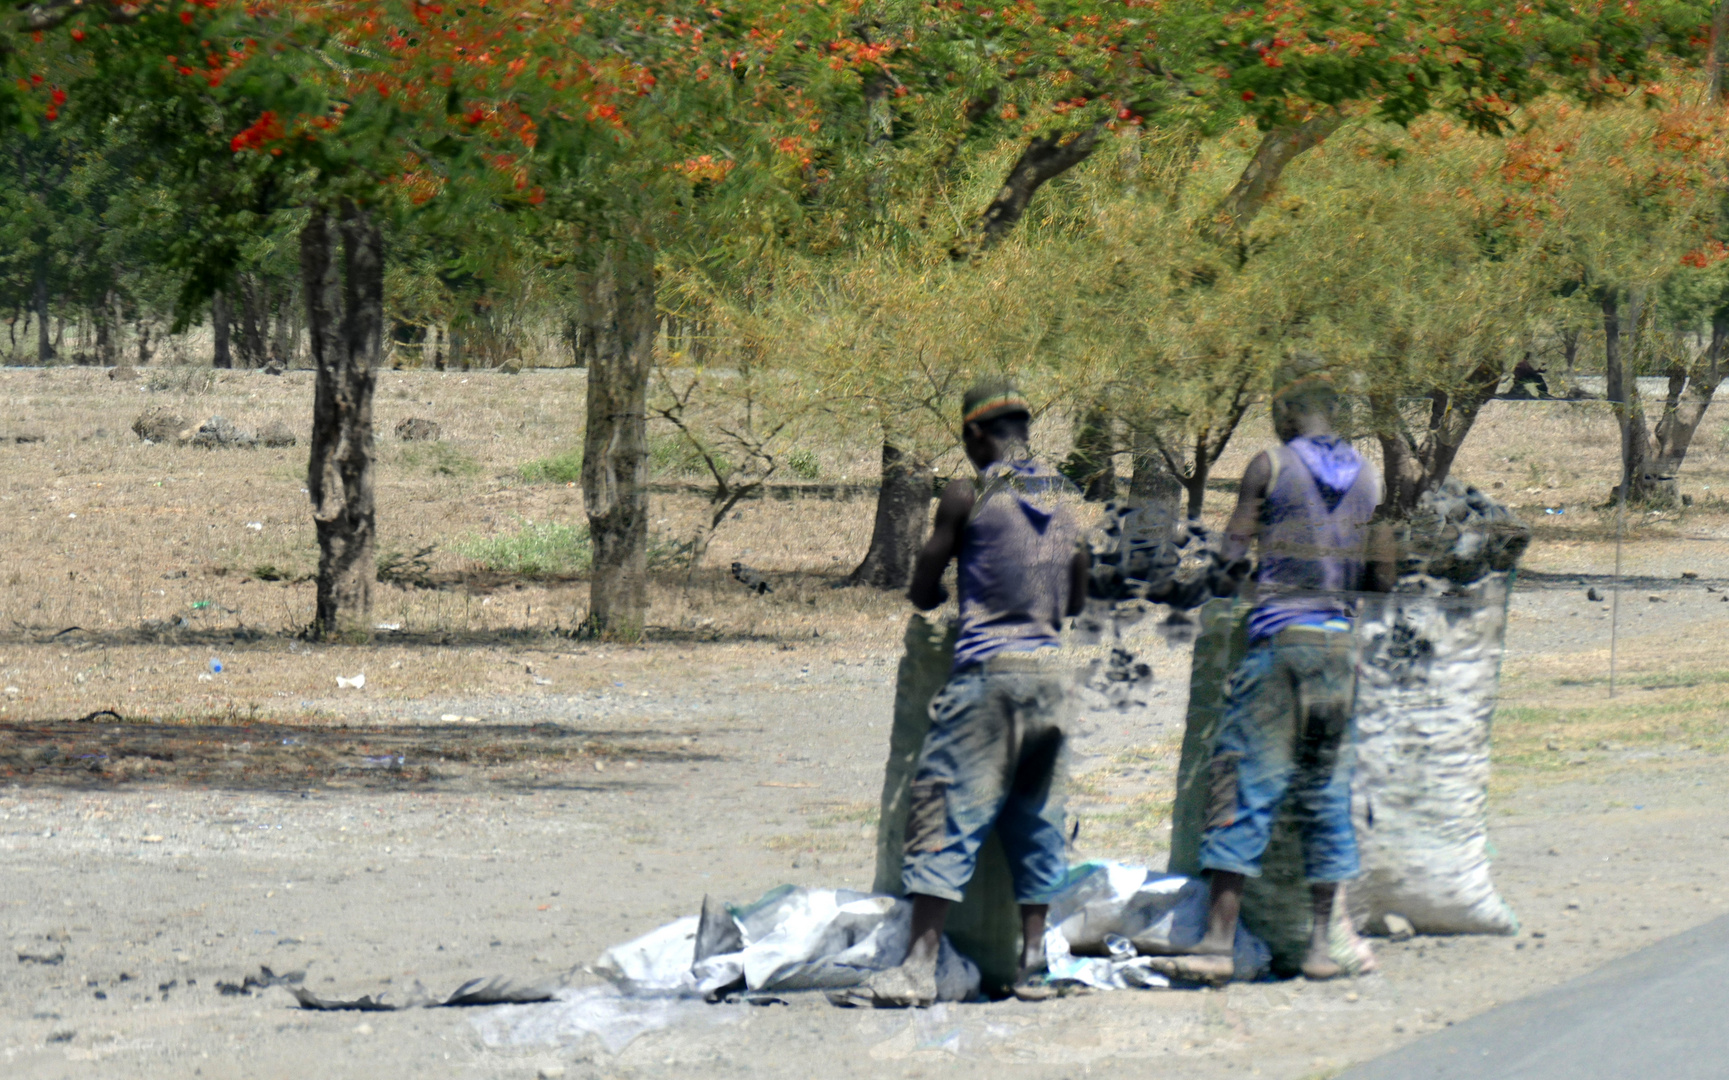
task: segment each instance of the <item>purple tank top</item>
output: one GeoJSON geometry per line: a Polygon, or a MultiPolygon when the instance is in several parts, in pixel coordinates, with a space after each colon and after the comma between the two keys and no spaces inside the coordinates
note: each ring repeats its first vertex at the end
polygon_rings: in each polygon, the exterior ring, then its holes
{"type": "Polygon", "coordinates": [[[979,495],[963,532],[958,562],[959,624],[954,660],[956,671],[1000,653],[1026,651],[1060,644],[1061,624],[1067,610],[1071,585],[1070,568],[1081,532],[1070,504],[1078,497],[1071,484],[1053,470],[1033,461],[993,463],[977,479],[979,495]]]}
{"type": "Polygon", "coordinates": [[[1268,451],[1279,470],[1262,507],[1256,606],[1248,618],[1249,640],[1266,640],[1289,626],[1322,624],[1335,619],[1349,619],[1353,609],[1350,594],[1362,588],[1369,522],[1382,499],[1379,472],[1341,438],[1323,436],[1298,438],[1268,451]]]}

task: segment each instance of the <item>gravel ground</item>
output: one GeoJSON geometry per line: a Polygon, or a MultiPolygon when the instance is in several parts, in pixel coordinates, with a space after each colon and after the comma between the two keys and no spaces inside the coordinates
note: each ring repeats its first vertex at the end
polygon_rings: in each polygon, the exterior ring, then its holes
{"type": "MultiPolygon", "coordinates": [[[[442,993],[477,975],[594,984],[582,968],[604,948],[697,909],[704,893],[745,901],[780,883],[869,887],[874,813],[891,704],[895,654],[744,644],[531,656],[555,685],[486,695],[419,698],[404,688],[368,698],[380,727],[339,729],[368,747],[331,746],[349,766],[306,772],[244,764],[263,750],[261,728],[214,736],[180,729],[176,768],[235,758],[234,775],[188,787],[148,772],[120,787],[45,770],[0,785],[0,926],[19,959],[0,955],[0,1047],[7,1077],[636,1076],[695,1066],[719,1076],[921,1076],[928,1072],[1066,1077],[1144,1060],[1168,1076],[1320,1077],[1495,1004],[1551,985],[1727,910],[1724,757],[1684,745],[1598,752],[1568,771],[1516,773],[1492,804],[1497,882],[1525,922],[1520,937],[1379,941],[1383,973],[1345,984],[1270,983],[1210,992],[1120,992],[1045,1003],[948,1006],[916,1014],[840,1011],[802,994],[783,1007],[690,1006],[613,1054],[593,1037],[535,1046],[501,1036],[545,1006],[367,1014],[302,1012],[282,988],[225,996],[215,985],[259,970],[305,970],[307,987],[322,995],[442,993]],[[570,753],[418,762],[476,731],[504,742],[537,732],[570,740],[570,753]]],[[[1149,646],[1161,683],[1148,709],[1087,716],[1080,725],[1082,852],[1161,861],[1158,825],[1136,831],[1111,825],[1125,787],[1167,792],[1185,687],[1186,651],[1149,646]]],[[[1556,673],[1602,671],[1607,622],[1571,577],[1533,577],[1513,601],[1508,700],[1590,704],[1602,688],[1557,689],[1556,673]]],[[[1624,610],[1624,658],[1721,638],[1726,611],[1717,595],[1658,559],[1624,610]]],[[[312,711],[356,713],[353,696],[312,699],[312,711]]],[[[265,643],[256,663],[287,651],[265,643]]]]}

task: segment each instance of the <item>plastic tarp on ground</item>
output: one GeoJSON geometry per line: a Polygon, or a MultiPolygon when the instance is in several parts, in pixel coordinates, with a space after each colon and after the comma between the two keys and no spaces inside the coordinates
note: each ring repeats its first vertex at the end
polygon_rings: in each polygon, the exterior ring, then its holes
{"type": "MultiPolygon", "coordinates": [[[[874,972],[900,964],[910,944],[911,903],[894,897],[839,890],[782,886],[747,907],[726,909],[716,916],[732,923],[714,938],[731,942],[730,951],[699,957],[702,941],[715,931],[703,927],[704,916],[687,916],[634,940],[608,949],[593,968],[629,996],[719,997],[732,990],[781,991],[846,988],[861,984],[874,972]]],[[[1182,952],[1200,939],[1205,929],[1207,894],[1203,881],[1112,862],[1088,862],[1072,868],[1063,891],[1051,902],[1046,939],[1052,979],[1101,986],[1124,985],[1117,977],[1139,957],[1182,952]]],[[[979,970],[944,938],[937,971],[938,1000],[961,1001],[980,995],[979,970]]],[[[1240,929],[1236,946],[1237,979],[1252,980],[1268,972],[1270,956],[1264,943],[1240,929]]],[[[1166,981],[1146,970],[1145,977],[1131,976],[1127,985],[1162,986],[1166,981]]]]}
{"type": "MultiPolygon", "coordinates": [[[[593,969],[630,995],[714,996],[736,986],[758,991],[846,988],[859,985],[875,971],[899,965],[910,945],[911,903],[902,899],[852,891],[782,886],[748,907],[729,910],[738,932],[739,949],[696,959],[700,916],[685,917],[630,942],[608,949],[593,969]]],[[[964,1001],[978,993],[980,982],[976,967],[944,939],[937,970],[938,1000],[964,1001]]]]}

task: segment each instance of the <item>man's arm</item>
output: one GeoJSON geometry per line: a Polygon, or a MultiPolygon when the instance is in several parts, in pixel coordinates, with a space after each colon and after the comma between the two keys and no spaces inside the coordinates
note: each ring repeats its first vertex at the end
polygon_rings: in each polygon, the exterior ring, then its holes
{"type": "Polygon", "coordinates": [[[1272,478],[1272,465],[1268,452],[1262,452],[1251,461],[1244,474],[1235,508],[1227,524],[1222,556],[1226,563],[1234,563],[1247,557],[1253,540],[1260,532],[1262,504],[1268,493],[1272,478]]]}
{"type": "Polygon", "coordinates": [[[949,597],[941,584],[941,579],[950,560],[957,557],[966,523],[975,503],[974,485],[962,479],[947,483],[939,500],[931,535],[917,556],[908,595],[915,607],[923,611],[929,611],[942,605],[949,597]]]}
{"type": "Polygon", "coordinates": [[[1091,554],[1084,544],[1079,546],[1071,561],[1068,604],[1065,614],[1069,616],[1076,616],[1084,611],[1087,597],[1091,566],[1091,554]]]}

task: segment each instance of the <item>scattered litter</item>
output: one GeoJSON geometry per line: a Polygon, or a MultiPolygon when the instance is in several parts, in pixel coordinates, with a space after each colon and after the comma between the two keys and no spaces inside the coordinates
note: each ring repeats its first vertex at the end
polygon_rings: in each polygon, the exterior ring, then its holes
{"type": "Polygon", "coordinates": [[[759,596],[774,592],[772,585],[757,571],[735,560],[731,565],[731,571],[732,577],[746,587],[749,591],[759,596]]]}
{"type": "Polygon", "coordinates": [[[1601,602],[1605,598],[1596,588],[1592,587],[1587,589],[1586,597],[1589,602],[1601,602]]]}
{"type": "Polygon", "coordinates": [[[266,966],[261,966],[257,975],[247,974],[239,983],[219,981],[215,984],[217,991],[223,996],[250,996],[255,989],[260,990],[275,986],[292,988],[291,984],[303,983],[305,976],[305,971],[296,971],[278,975],[266,966]]]}
{"type": "Polygon", "coordinates": [[[213,675],[209,673],[200,673],[197,677],[198,681],[205,682],[213,681],[213,675]]]}
{"type": "Polygon", "coordinates": [[[213,603],[209,600],[200,600],[192,603],[190,606],[192,610],[204,610],[209,608],[213,603]]]}
{"type": "Polygon", "coordinates": [[[214,674],[220,674],[223,670],[223,665],[219,659],[214,657],[209,660],[209,665],[210,671],[214,674]]]}
{"type": "Polygon", "coordinates": [[[1545,508],[1545,513],[1548,515],[1565,515],[1565,508],[1545,508]]]}
{"type": "Polygon", "coordinates": [[[403,625],[399,623],[379,623],[375,625],[375,629],[379,631],[392,632],[400,631],[403,625]]]}
{"type": "Polygon", "coordinates": [[[254,531],[262,531],[264,525],[260,522],[249,522],[245,524],[247,528],[254,531]]]}
{"type": "Polygon", "coordinates": [[[460,1007],[488,1005],[549,1002],[554,1000],[555,990],[545,986],[514,983],[507,979],[497,976],[487,979],[472,979],[460,986],[439,1005],[443,1007],[460,1007]]]}
{"type": "Polygon", "coordinates": [[[17,952],[17,959],[19,963],[29,963],[47,966],[58,966],[65,960],[64,950],[51,953],[21,951],[17,952]]]}
{"type": "Polygon", "coordinates": [[[316,1011],[356,1011],[369,1012],[392,1011],[420,1007],[433,1008],[538,1003],[554,1001],[556,990],[541,985],[518,983],[506,978],[495,977],[470,979],[442,999],[428,994],[417,982],[402,1005],[385,1002],[383,993],[377,996],[366,995],[353,999],[322,998],[301,987],[284,985],[304,1009],[316,1011]]]}
{"type": "Polygon", "coordinates": [[[549,686],[553,684],[552,680],[550,679],[538,676],[531,676],[532,680],[535,685],[545,686],[549,686]]]}
{"type": "Polygon", "coordinates": [[[349,688],[360,689],[364,687],[366,680],[364,672],[351,677],[336,676],[336,680],[338,688],[349,688]]]}
{"type": "Polygon", "coordinates": [[[399,1006],[382,1002],[383,994],[376,999],[369,995],[350,1000],[326,999],[317,996],[301,987],[289,986],[285,988],[295,997],[302,1009],[320,1011],[358,1011],[369,1012],[398,1010],[399,1006]]]}

